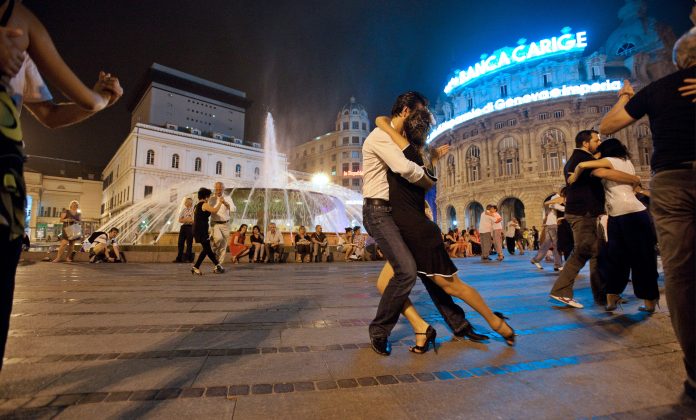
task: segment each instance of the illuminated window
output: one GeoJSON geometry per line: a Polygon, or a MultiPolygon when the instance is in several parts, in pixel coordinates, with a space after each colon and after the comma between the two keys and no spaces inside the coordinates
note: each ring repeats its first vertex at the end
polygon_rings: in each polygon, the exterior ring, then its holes
{"type": "Polygon", "coordinates": [[[155,154],[154,150],[151,149],[147,151],[146,158],[146,164],[149,165],[154,165],[154,162],[155,154]]]}
{"type": "Polygon", "coordinates": [[[171,167],[177,169],[179,168],[179,161],[180,159],[178,154],[173,154],[172,157],[171,167]]]}
{"type": "Polygon", "coordinates": [[[202,162],[201,158],[197,157],[194,162],[194,170],[198,172],[200,172],[202,168],[202,162]]]}

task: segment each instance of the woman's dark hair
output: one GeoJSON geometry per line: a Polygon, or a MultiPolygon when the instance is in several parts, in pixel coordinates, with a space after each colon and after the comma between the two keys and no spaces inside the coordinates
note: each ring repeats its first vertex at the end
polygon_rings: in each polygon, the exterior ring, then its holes
{"type": "Polygon", "coordinates": [[[211,196],[212,192],[210,189],[203,187],[201,187],[198,192],[197,195],[197,196],[199,200],[207,199],[211,196]]]}
{"type": "Polygon", "coordinates": [[[618,139],[614,138],[610,138],[601,142],[597,149],[597,150],[601,155],[602,158],[609,157],[620,158],[625,160],[630,158],[630,154],[627,149],[625,145],[621,143],[618,139]]]}
{"type": "Polygon", "coordinates": [[[421,149],[424,145],[431,127],[431,115],[429,111],[425,109],[419,109],[411,112],[404,122],[404,126],[403,126],[405,135],[409,142],[414,145],[417,149],[421,149]]]}
{"type": "Polygon", "coordinates": [[[473,228],[469,230],[469,234],[473,236],[474,234],[475,236],[475,229],[473,228]]]}
{"type": "Polygon", "coordinates": [[[454,233],[452,229],[450,228],[449,227],[447,234],[445,235],[453,235],[454,233]]]}
{"type": "Polygon", "coordinates": [[[241,224],[238,230],[238,232],[241,232],[242,228],[247,227],[248,229],[248,225],[246,224],[241,224]]]}
{"type": "Polygon", "coordinates": [[[414,91],[410,91],[399,95],[392,106],[391,115],[393,117],[399,116],[405,107],[412,111],[419,105],[426,107],[428,106],[428,99],[422,94],[418,92],[414,91]]]}
{"type": "Polygon", "coordinates": [[[258,230],[259,232],[260,233],[261,233],[260,228],[258,225],[254,225],[252,228],[252,232],[253,234],[254,230],[258,230]]]}

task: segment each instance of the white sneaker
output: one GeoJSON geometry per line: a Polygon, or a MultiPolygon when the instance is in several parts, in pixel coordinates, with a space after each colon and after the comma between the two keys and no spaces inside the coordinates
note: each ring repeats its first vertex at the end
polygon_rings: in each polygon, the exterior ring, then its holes
{"type": "Polygon", "coordinates": [[[549,295],[550,297],[571,307],[581,309],[585,307],[580,303],[572,298],[562,297],[553,295],[549,295]]]}
{"type": "Polygon", "coordinates": [[[530,260],[530,262],[538,268],[538,269],[543,270],[543,266],[539,263],[541,262],[537,262],[533,260],[530,260]]]}

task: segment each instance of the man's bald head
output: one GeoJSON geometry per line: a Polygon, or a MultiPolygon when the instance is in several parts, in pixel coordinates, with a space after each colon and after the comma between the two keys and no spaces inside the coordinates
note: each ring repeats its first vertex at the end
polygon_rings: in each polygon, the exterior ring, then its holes
{"type": "Polygon", "coordinates": [[[691,30],[679,38],[676,42],[673,49],[673,63],[681,70],[694,66],[696,66],[696,30],[691,30]]]}

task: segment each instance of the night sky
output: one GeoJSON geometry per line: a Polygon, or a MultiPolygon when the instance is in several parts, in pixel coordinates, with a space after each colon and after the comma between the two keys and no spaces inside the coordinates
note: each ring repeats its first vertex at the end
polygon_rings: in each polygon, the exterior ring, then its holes
{"type": "MultiPolygon", "coordinates": [[[[260,140],[264,114],[267,109],[275,115],[281,149],[332,130],[337,112],[352,95],[367,108],[370,118],[388,112],[396,95],[406,90],[420,90],[435,102],[454,69],[467,66],[478,60],[480,55],[525,38],[531,41],[556,35],[565,26],[588,32],[589,51],[597,50],[619,22],[617,13],[624,0],[568,2],[532,1],[326,1],[207,0],[203,1],[140,0],[116,1],[75,0],[71,1],[28,0],[24,2],[46,25],[64,59],[87,85],[92,86],[101,68],[119,77],[126,92],[120,103],[78,126],[52,131],[39,126],[28,113],[23,114],[28,153],[83,161],[87,165],[103,168],[128,133],[130,121],[126,105],[133,100],[134,90],[153,61],[244,91],[253,102],[246,119],[246,140],[260,140]]],[[[649,15],[673,27],[678,36],[690,27],[688,16],[693,0],[649,0],[649,15]]]]}

